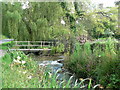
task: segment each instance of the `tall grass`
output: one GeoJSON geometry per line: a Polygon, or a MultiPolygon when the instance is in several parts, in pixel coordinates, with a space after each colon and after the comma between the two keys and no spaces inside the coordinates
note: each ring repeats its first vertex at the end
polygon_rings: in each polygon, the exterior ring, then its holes
{"type": "Polygon", "coordinates": [[[93,48],[92,50],[91,45],[90,43],[85,43],[83,46],[78,43],[76,43],[76,48],[73,54],[67,59],[66,60],[65,66],[79,77],[85,78],[89,77],[96,81],[96,82],[101,84],[105,87],[110,88],[116,88],[120,87],[119,85],[120,81],[120,69],[119,71],[120,65],[120,51],[116,49],[115,44],[113,40],[109,38],[106,42],[102,43],[96,43],[93,48]]]}
{"type": "Polygon", "coordinates": [[[50,71],[46,71],[44,68],[40,67],[39,68],[35,61],[32,60],[26,56],[23,52],[14,51],[10,52],[12,51],[8,52],[7,52],[3,58],[2,56],[2,88],[87,88],[85,84],[84,85],[84,81],[88,80],[89,82],[88,88],[91,88],[91,81],[88,77],[88,79],[82,79],[79,83],[77,79],[76,82],[72,83],[72,79],[73,77],[72,75],[68,81],[64,80],[62,81],[58,80],[58,71],[54,74],[50,73],[50,71]]]}
{"type": "Polygon", "coordinates": [[[36,70],[37,66],[36,66],[35,62],[28,58],[27,57],[24,53],[20,52],[8,52],[2,59],[2,87],[5,88],[28,88],[32,87],[34,88],[39,86],[39,79],[40,78],[36,77],[36,70]],[[24,63],[20,63],[20,61],[23,62],[23,61],[27,63],[22,64],[24,63]],[[15,62],[15,60],[17,61],[19,62],[15,62]]]}

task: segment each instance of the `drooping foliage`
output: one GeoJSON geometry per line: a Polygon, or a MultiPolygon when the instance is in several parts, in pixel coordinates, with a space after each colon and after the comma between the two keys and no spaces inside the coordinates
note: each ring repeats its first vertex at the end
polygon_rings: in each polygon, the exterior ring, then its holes
{"type": "Polygon", "coordinates": [[[3,3],[3,19],[6,19],[4,20],[3,21],[3,34],[4,34],[12,38],[20,40],[48,40],[53,38],[54,37],[52,33],[58,30],[62,27],[64,26],[60,25],[60,21],[61,19],[64,15],[62,8],[59,3],[54,2],[52,3],[43,3],[45,2],[37,3],[33,3],[29,2],[29,8],[25,9],[22,8],[22,4],[20,3],[12,3],[14,4],[8,3],[3,3]],[[57,26],[57,30],[56,28],[57,26]],[[15,9],[16,8],[18,9],[15,9]]]}
{"type": "Polygon", "coordinates": [[[85,0],[86,1],[81,0],[80,2],[39,2],[41,3],[35,2],[29,2],[28,4],[28,8],[24,9],[23,6],[23,4],[19,2],[9,3],[2,3],[3,5],[3,17],[2,15],[3,21],[2,20],[3,25],[3,29],[2,27],[3,33],[3,34],[9,37],[19,40],[42,40],[61,39],[63,34],[62,32],[66,32],[67,29],[68,33],[68,34],[72,32],[75,36],[86,35],[90,36],[94,38],[97,38],[111,36],[119,37],[120,34],[119,33],[117,25],[117,7],[113,8],[109,8],[101,10],[92,10],[90,6],[90,2],[85,0]],[[64,21],[64,24],[61,23],[61,20],[64,21]]]}

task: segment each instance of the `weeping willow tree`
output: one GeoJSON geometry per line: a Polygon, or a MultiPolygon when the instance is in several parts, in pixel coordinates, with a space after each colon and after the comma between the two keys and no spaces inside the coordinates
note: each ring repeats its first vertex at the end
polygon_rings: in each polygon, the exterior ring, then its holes
{"type": "Polygon", "coordinates": [[[82,7],[79,5],[82,3],[62,2],[29,2],[28,7],[27,9],[22,8],[22,3],[18,2],[12,3],[5,3],[4,1],[3,6],[3,18],[3,34],[12,38],[19,40],[45,40],[58,39],[63,38],[62,35],[66,35],[62,33],[65,33],[67,29],[68,33],[65,37],[67,38],[69,37],[69,33],[73,32],[74,33],[79,33],[76,31],[80,31],[81,25],[76,25],[76,23],[77,19],[81,17],[82,11],[82,7]],[[65,21],[65,24],[63,25],[61,24],[61,20],[65,21]]]}
{"type": "Polygon", "coordinates": [[[60,4],[61,3],[55,2],[39,2],[41,3],[33,2],[29,2],[29,8],[23,9],[21,3],[15,2],[17,3],[3,3],[3,16],[2,18],[4,19],[2,23],[3,23],[3,34],[5,34],[5,35],[18,40],[46,40],[53,39],[54,35],[53,37],[52,31],[54,30],[54,32],[56,31],[54,27],[59,26],[61,18],[64,16],[63,10],[60,4]]]}
{"type": "Polygon", "coordinates": [[[48,40],[53,39],[54,36],[51,35],[53,35],[52,32],[55,26],[59,26],[61,17],[62,17],[63,13],[62,9],[59,3],[57,2],[45,2],[37,3],[35,2],[33,3],[34,2],[30,3],[29,2],[30,8],[29,8],[24,11],[23,18],[24,16],[23,20],[25,23],[28,31],[31,36],[30,40],[48,40]]]}
{"type": "Polygon", "coordinates": [[[20,4],[19,3],[15,3],[13,6],[11,3],[3,3],[2,6],[3,4],[3,8],[2,12],[3,10],[3,15],[2,19],[4,19],[2,21],[3,25],[3,29],[2,30],[3,34],[4,34],[12,38],[17,39],[19,35],[18,31],[19,29],[19,25],[22,19],[20,12],[21,12],[20,9],[20,4]]]}
{"type": "Polygon", "coordinates": [[[19,24],[21,21],[21,17],[19,13],[17,12],[19,11],[9,12],[8,10],[7,15],[8,19],[7,23],[8,27],[8,32],[11,37],[15,39],[17,39],[18,35],[19,24]]]}
{"type": "Polygon", "coordinates": [[[19,35],[17,39],[23,41],[21,40],[25,41],[29,41],[30,34],[29,33],[24,22],[22,20],[20,24],[19,23],[19,28],[18,33],[19,35]]]}

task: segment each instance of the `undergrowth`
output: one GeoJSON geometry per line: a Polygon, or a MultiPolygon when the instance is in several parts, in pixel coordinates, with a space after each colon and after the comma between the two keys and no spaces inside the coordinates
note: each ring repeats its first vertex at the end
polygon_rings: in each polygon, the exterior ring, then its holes
{"type": "Polygon", "coordinates": [[[9,51],[1,58],[2,60],[2,88],[92,88],[91,85],[91,79],[89,78],[80,80],[82,81],[80,82],[79,83],[77,79],[73,84],[72,81],[71,81],[73,77],[72,75],[68,81],[62,80],[64,81],[59,81],[58,78],[57,71],[55,74],[51,74],[50,72],[45,70],[44,68],[40,67],[39,68],[35,61],[31,60],[31,58],[28,58],[24,53],[19,51],[20,52],[16,51],[9,51]],[[84,80],[85,82],[87,79],[88,83],[86,84],[84,84],[84,80]]]}
{"type": "Polygon", "coordinates": [[[117,50],[116,45],[114,42],[110,37],[106,42],[102,43],[99,43],[99,42],[94,45],[94,47],[91,47],[91,44],[87,42],[83,45],[81,45],[78,43],[76,43],[76,48],[73,54],[67,57],[65,63],[65,65],[69,70],[77,75],[77,77],[87,78],[88,77],[92,78],[95,81],[92,83],[99,83],[105,88],[120,88],[120,70],[120,54],[119,47],[117,50]]]}

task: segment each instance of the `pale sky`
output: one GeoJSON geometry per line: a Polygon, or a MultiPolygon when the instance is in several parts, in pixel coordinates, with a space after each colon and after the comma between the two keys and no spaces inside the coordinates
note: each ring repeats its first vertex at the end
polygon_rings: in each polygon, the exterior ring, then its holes
{"type": "Polygon", "coordinates": [[[114,2],[119,0],[92,0],[90,1],[97,4],[102,3],[104,4],[104,7],[114,6],[114,2]]]}

